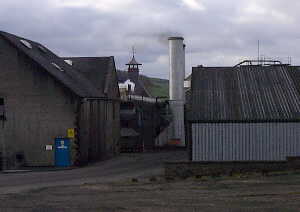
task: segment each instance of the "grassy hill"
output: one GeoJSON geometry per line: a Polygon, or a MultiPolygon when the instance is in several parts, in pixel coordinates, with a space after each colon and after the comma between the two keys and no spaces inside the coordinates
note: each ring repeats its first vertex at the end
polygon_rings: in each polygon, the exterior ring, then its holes
{"type": "MultiPolygon", "coordinates": [[[[152,97],[169,97],[169,81],[165,79],[154,78],[148,77],[144,75],[140,75],[140,81],[142,81],[144,86],[145,86],[146,90],[150,93],[152,97]]],[[[128,79],[127,78],[127,73],[124,71],[118,70],[119,79],[120,77],[128,79]]]]}
{"type": "Polygon", "coordinates": [[[144,84],[146,88],[150,93],[153,97],[168,97],[169,95],[169,81],[165,79],[153,78],[142,75],[140,77],[144,84]]]}

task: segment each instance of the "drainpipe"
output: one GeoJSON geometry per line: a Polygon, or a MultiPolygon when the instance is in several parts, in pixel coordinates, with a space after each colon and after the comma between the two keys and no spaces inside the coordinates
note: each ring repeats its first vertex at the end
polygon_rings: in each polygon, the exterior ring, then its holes
{"type": "Polygon", "coordinates": [[[1,154],[2,160],[2,172],[3,172],[7,169],[6,158],[6,147],[4,139],[4,128],[5,122],[5,118],[3,115],[3,120],[1,120],[1,128],[0,139],[2,146],[2,156],[1,154]]]}

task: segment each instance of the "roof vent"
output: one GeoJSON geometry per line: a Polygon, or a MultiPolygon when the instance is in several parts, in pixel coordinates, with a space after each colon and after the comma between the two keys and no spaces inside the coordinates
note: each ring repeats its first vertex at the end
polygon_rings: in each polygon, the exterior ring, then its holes
{"type": "Polygon", "coordinates": [[[20,40],[21,43],[25,46],[30,49],[32,49],[32,46],[28,41],[24,40],[20,40]]]}
{"type": "Polygon", "coordinates": [[[38,48],[38,49],[44,53],[47,53],[47,51],[43,46],[39,45],[38,48]]]}
{"type": "Polygon", "coordinates": [[[57,69],[62,72],[64,72],[64,71],[61,67],[56,64],[57,63],[52,62],[51,64],[57,69]]]}
{"type": "Polygon", "coordinates": [[[73,61],[68,59],[69,60],[64,60],[65,62],[71,66],[73,65],[73,61]]]}

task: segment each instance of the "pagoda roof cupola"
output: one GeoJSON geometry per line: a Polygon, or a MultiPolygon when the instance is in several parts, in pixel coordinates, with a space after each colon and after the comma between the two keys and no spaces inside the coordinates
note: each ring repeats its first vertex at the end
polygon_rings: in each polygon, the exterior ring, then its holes
{"type": "Polygon", "coordinates": [[[138,63],[136,60],[134,54],[130,62],[125,65],[131,66],[132,65],[136,65],[139,66],[143,64],[138,63]]]}
{"type": "Polygon", "coordinates": [[[137,62],[135,58],[135,51],[133,47],[133,54],[132,58],[130,62],[126,64],[128,67],[128,72],[139,72],[139,66],[143,65],[142,64],[137,62]]]}

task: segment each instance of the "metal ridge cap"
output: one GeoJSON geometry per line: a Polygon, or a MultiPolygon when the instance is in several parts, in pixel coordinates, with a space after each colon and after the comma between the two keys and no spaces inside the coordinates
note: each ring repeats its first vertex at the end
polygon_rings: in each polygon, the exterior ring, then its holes
{"type": "Polygon", "coordinates": [[[184,38],[182,37],[168,37],[168,40],[184,40],[184,38]]]}

